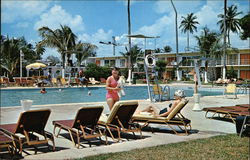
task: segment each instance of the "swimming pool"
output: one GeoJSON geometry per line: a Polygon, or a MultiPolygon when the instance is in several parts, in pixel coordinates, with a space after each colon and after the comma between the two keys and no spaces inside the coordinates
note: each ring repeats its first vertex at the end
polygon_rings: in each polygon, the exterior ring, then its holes
{"type": "MultiPolygon", "coordinates": [[[[57,88],[47,88],[47,94],[41,94],[39,88],[35,89],[0,89],[1,95],[1,107],[20,106],[20,100],[25,99],[30,99],[34,101],[32,105],[58,104],[69,103],[74,103],[95,102],[99,102],[106,101],[105,97],[106,95],[106,91],[105,87],[90,87],[86,88],[85,87],[81,88],[62,88],[61,91],[57,88]],[[88,91],[90,91],[92,95],[88,95],[88,91]]],[[[121,100],[131,100],[148,99],[147,86],[126,86],[125,88],[126,96],[122,97],[121,100]]],[[[223,91],[221,89],[217,89],[199,88],[199,92],[202,96],[215,95],[222,95],[223,91]]],[[[170,92],[170,97],[173,98],[173,94],[175,90],[180,89],[184,90],[187,97],[193,96],[193,87],[171,87],[170,92]]]]}

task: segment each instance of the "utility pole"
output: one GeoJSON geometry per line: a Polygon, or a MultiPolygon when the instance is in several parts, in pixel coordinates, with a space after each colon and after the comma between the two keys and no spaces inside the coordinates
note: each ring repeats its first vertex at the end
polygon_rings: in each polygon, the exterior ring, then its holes
{"type": "Polygon", "coordinates": [[[118,46],[123,46],[121,44],[117,43],[116,44],[115,36],[112,36],[112,42],[108,41],[110,42],[106,42],[100,41],[99,43],[108,45],[112,45],[113,47],[113,54],[115,57],[115,47],[118,46]]]}
{"type": "Polygon", "coordinates": [[[20,52],[20,77],[22,77],[22,59],[24,55],[21,49],[20,52]]]}

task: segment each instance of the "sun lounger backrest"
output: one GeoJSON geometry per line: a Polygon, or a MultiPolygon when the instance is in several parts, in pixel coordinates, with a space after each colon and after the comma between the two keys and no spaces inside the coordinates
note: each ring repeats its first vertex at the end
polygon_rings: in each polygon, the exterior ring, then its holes
{"type": "Polygon", "coordinates": [[[236,91],[236,84],[228,84],[226,88],[226,92],[229,93],[235,93],[236,91]]]}
{"type": "Polygon", "coordinates": [[[16,132],[14,133],[23,133],[23,129],[25,129],[27,131],[34,131],[38,132],[43,131],[46,125],[48,119],[51,112],[49,109],[44,109],[42,110],[32,110],[26,111],[20,114],[19,119],[17,125],[16,132]]]}
{"type": "Polygon", "coordinates": [[[170,120],[176,116],[176,114],[180,112],[188,102],[188,100],[186,99],[182,99],[182,100],[171,112],[167,117],[167,118],[165,119],[170,120]]]}
{"type": "Polygon", "coordinates": [[[91,126],[95,126],[97,123],[103,110],[103,106],[93,106],[89,107],[83,107],[80,109],[79,109],[77,113],[73,124],[73,128],[77,128],[80,129],[80,125],[91,127],[91,126]]]}
{"type": "Polygon", "coordinates": [[[119,124],[117,120],[117,117],[121,123],[126,127],[126,126],[131,119],[134,113],[138,106],[138,101],[119,101],[118,103],[117,101],[112,109],[107,121],[108,124],[112,124],[117,125],[119,124]]]}

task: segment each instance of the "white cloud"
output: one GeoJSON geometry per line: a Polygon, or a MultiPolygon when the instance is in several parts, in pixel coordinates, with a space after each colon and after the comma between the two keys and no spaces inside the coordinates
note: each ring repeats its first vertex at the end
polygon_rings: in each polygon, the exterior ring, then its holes
{"type": "MultiPolygon", "coordinates": [[[[111,30],[106,31],[103,29],[98,29],[97,32],[94,33],[90,35],[85,33],[83,34],[78,35],[78,39],[82,41],[82,42],[89,43],[96,45],[98,47],[97,54],[98,57],[108,56],[112,56],[112,45],[107,45],[98,43],[101,41],[105,42],[112,41],[113,31],[111,30]]],[[[119,53],[117,52],[116,52],[117,54],[119,53]]]]}
{"type": "Polygon", "coordinates": [[[232,45],[232,47],[238,48],[240,49],[244,49],[249,48],[249,40],[244,40],[244,41],[239,38],[239,34],[230,32],[230,41],[232,45]]]}
{"type": "Polygon", "coordinates": [[[52,29],[55,29],[60,27],[60,23],[62,25],[67,25],[71,28],[73,32],[77,32],[85,30],[84,29],[84,24],[81,16],[80,15],[76,15],[74,16],[65,11],[62,7],[58,5],[54,5],[48,12],[42,14],[39,21],[35,23],[34,28],[36,30],[41,27],[43,26],[47,26],[52,29]]]}
{"type": "Polygon", "coordinates": [[[40,14],[48,8],[50,1],[1,1],[2,4],[1,9],[2,9],[1,14],[2,23],[11,23],[17,20],[26,20],[31,19],[36,16],[40,14]]]}
{"type": "Polygon", "coordinates": [[[219,15],[221,10],[218,10],[213,7],[214,6],[204,5],[201,9],[201,10],[194,14],[197,16],[197,21],[198,21],[200,25],[198,26],[203,27],[205,27],[206,26],[212,30],[219,30],[219,26],[217,25],[218,19],[219,21],[218,15],[219,15]]]}

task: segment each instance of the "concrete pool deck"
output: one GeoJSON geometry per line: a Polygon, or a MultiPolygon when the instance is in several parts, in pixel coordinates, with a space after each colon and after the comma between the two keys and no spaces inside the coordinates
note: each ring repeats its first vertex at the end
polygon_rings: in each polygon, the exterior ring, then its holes
{"type": "MultiPolygon", "coordinates": [[[[186,117],[191,120],[192,129],[191,133],[187,136],[174,135],[169,133],[166,126],[156,125],[152,125],[152,127],[161,129],[159,131],[152,133],[149,131],[142,131],[143,139],[135,139],[129,134],[123,134],[123,142],[117,143],[113,143],[111,139],[108,139],[110,144],[108,145],[100,144],[99,141],[91,143],[93,147],[89,147],[88,143],[84,143],[84,145],[78,149],[74,146],[70,139],[68,134],[63,134],[56,138],[55,137],[56,150],[55,152],[49,151],[45,148],[37,151],[39,152],[35,155],[33,149],[24,150],[31,154],[29,155],[23,152],[23,159],[69,159],[80,158],[93,155],[115,152],[129,151],[129,150],[148,147],[171,143],[174,143],[196,139],[205,138],[218,135],[232,133],[236,133],[235,126],[233,123],[207,119],[205,117],[205,111],[197,112],[191,111],[194,105],[194,101],[192,97],[186,97],[190,100],[186,107],[182,110],[182,114],[186,117]]],[[[108,108],[105,102],[96,102],[94,103],[63,104],[51,105],[40,105],[32,106],[32,109],[48,108],[52,111],[48,122],[46,126],[47,131],[53,132],[52,120],[69,119],[73,119],[78,109],[83,106],[102,105],[105,107],[104,113],[108,112],[108,108]]],[[[209,96],[201,97],[201,107],[210,107],[227,106],[239,104],[249,104],[249,95],[239,95],[237,99],[225,98],[222,96],[209,96]]],[[[1,112],[0,116],[1,124],[12,123],[16,123],[18,119],[19,115],[22,111],[22,107],[7,107],[5,108],[1,108],[1,112]]],[[[151,103],[145,100],[139,100],[139,109],[146,107],[151,103]]],[[[155,104],[161,108],[162,108],[170,103],[169,101],[167,102],[159,102],[155,104]]],[[[60,133],[66,133],[65,131],[60,133]]]]}

